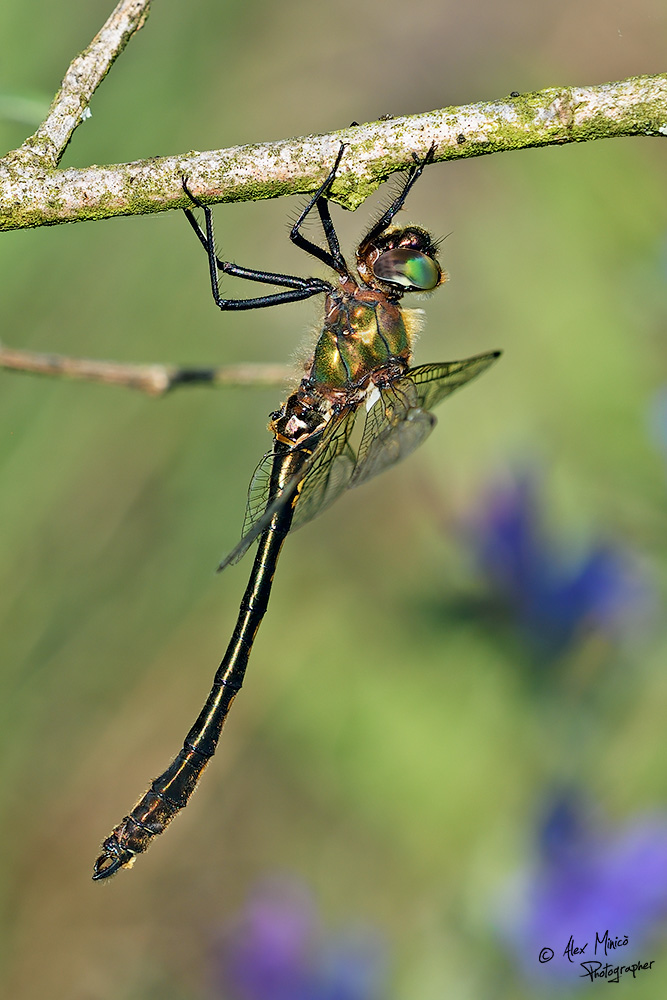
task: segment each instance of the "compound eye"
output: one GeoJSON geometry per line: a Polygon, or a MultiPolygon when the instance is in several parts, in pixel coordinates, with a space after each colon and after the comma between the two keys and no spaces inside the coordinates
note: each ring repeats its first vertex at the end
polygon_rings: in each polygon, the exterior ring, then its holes
{"type": "Polygon", "coordinates": [[[436,288],[442,277],[438,264],[428,255],[414,249],[396,248],[382,253],[373,264],[373,272],[376,277],[384,281],[410,289],[428,291],[436,288]]]}

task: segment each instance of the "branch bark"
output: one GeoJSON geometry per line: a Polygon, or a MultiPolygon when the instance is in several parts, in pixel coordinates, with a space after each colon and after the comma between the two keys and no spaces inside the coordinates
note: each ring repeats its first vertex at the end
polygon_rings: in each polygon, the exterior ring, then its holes
{"type": "Polygon", "coordinates": [[[523,148],[630,135],[667,136],[667,74],[638,77],[597,86],[553,88],[508,98],[365,124],[332,133],[205,152],[197,151],[115,165],[59,170],[57,165],[75,129],[87,115],[90,98],[125,45],[147,19],[151,0],[122,0],[88,48],[72,62],[44,123],[22,146],[0,159],[0,231],[161,211],[187,206],[181,180],[186,176],[190,190],[207,203],[264,199],[312,191],[323,181],[343,141],[347,146],[333,190],[333,199],[351,210],[359,206],[391,173],[411,166],[414,154],[423,156],[433,143],[437,148],[434,160],[443,161],[523,148]]]}
{"type": "Polygon", "coordinates": [[[118,385],[139,390],[153,396],[161,396],[180,386],[206,384],[219,387],[240,387],[283,386],[294,376],[293,368],[277,364],[232,364],[218,367],[196,368],[159,364],[135,364],[101,360],[74,358],[61,355],[10,348],[0,344],[0,369],[118,385]]]}
{"type": "MultiPolygon", "coordinates": [[[[89,116],[89,100],[127,43],[146,21],[152,0],[121,0],[91,44],[71,63],[43,124],[18,148],[0,159],[0,231],[190,207],[181,182],[186,177],[189,189],[206,203],[255,200],[312,191],[323,181],[343,142],[347,146],[331,196],[347,208],[354,209],[394,171],[406,169],[435,143],[437,162],[529,147],[634,135],[667,136],[667,74],[638,77],[597,86],[554,88],[504,99],[364,124],[333,133],[206,152],[197,151],[115,165],[59,170],[60,160],[77,126],[89,116]]],[[[217,385],[274,385],[286,382],[290,370],[278,365],[240,365],[198,369],[159,365],[132,365],[16,350],[0,346],[0,368],[123,385],[161,396],[179,385],[207,383],[217,385]]]]}
{"type": "Polygon", "coordinates": [[[0,162],[3,168],[22,169],[38,178],[46,171],[55,171],[74,131],[90,114],[88,105],[93,94],[131,37],[143,26],[149,13],[151,0],[121,0],[100,31],[85,50],[72,61],[45,119],[36,132],[17,149],[8,154],[0,162]]]}

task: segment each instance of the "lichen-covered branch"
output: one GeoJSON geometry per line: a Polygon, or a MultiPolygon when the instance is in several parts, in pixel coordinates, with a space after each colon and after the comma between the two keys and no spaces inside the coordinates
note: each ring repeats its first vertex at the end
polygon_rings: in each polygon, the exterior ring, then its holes
{"type": "Polygon", "coordinates": [[[73,60],[52,103],[46,118],[35,133],[1,161],[6,170],[33,172],[39,177],[45,170],[55,170],[75,129],[90,113],[88,107],[91,97],[133,34],[143,26],[148,16],[151,0],[121,0],[100,31],[85,50],[73,60]]]}
{"type": "Polygon", "coordinates": [[[159,364],[136,364],[67,357],[62,355],[10,348],[0,344],[0,368],[24,373],[48,375],[133,388],[154,396],[161,396],[180,386],[203,384],[222,387],[284,386],[295,374],[289,366],[276,364],[231,364],[218,367],[204,368],[181,367],[159,364]]]}
{"type": "MultiPolygon", "coordinates": [[[[499,100],[364,124],[332,133],[205,152],[192,152],[113,165],[62,170],[45,168],[44,160],[32,171],[19,149],[0,162],[0,229],[22,228],[184,208],[188,203],[181,183],[185,176],[192,192],[208,203],[262,199],[312,191],[323,181],[343,141],[347,146],[331,196],[346,208],[355,209],[387,176],[412,164],[414,155],[423,156],[431,145],[436,144],[436,162],[537,146],[623,136],[667,136],[667,74],[631,78],[624,81],[589,87],[553,88],[499,100]]],[[[74,101],[75,89],[70,79],[67,101],[74,101]]],[[[47,134],[44,125],[29,142],[47,134]]],[[[82,96],[79,113],[86,107],[82,96]]]]}
{"type": "MultiPolygon", "coordinates": [[[[130,163],[62,170],[57,168],[76,127],[86,118],[91,97],[128,41],[145,23],[152,0],[121,0],[89,46],[71,62],[42,126],[18,148],[0,159],[0,229],[6,230],[168,210],[190,205],[182,184],[207,203],[261,199],[311,191],[323,181],[343,142],[346,146],[331,196],[349,209],[355,208],[394,171],[406,168],[435,145],[435,160],[441,161],[536,146],[632,135],[667,136],[667,74],[631,78],[620,82],[588,87],[553,88],[494,101],[357,125],[334,133],[205,152],[191,152],[130,163]]],[[[219,385],[276,385],[289,378],[289,370],[275,365],[241,365],[199,369],[86,360],[0,347],[0,368],[118,384],[159,396],[180,385],[203,383],[219,385]]]]}
{"type": "Polygon", "coordinates": [[[205,152],[190,152],[121,164],[62,170],[57,165],[75,129],[86,116],[90,98],[120,52],[147,17],[151,0],[121,0],[102,29],[84,52],[73,60],[43,124],[22,146],[0,159],[0,229],[6,230],[183,208],[188,203],[181,182],[187,177],[189,189],[206,202],[255,200],[311,191],[323,181],[343,142],[347,146],[331,196],[349,209],[355,208],[393,172],[405,168],[435,144],[435,160],[447,160],[536,146],[632,135],[667,136],[667,74],[639,77],[597,86],[557,88],[492,101],[364,124],[333,133],[205,152]]]}

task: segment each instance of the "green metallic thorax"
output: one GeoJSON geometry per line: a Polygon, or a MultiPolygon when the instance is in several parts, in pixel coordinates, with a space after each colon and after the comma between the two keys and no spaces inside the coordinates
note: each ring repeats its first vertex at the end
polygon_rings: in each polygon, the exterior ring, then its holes
{"type": "Polygon", "coordinates": [[[411,352],[409,336],[400,307],[386,298],[381,292],[355,286],[354,290],[336,290],[326,296],[324,325],[316,345],[309,376],[310,382],[323,388],[342,389],[361,383],[365,376],[397,359],[408,362],[411,352]]]}

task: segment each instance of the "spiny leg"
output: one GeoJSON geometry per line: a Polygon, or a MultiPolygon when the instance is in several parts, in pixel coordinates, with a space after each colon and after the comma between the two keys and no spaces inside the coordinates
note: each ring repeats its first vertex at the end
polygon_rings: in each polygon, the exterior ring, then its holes
{"type": "Polygon", "coordinates": [[[436,148],[436,143],[432,144],[423,160],[417,162],[410,169],[404,186],[390,206],[363,239],[359,247],[358,253],[362,256],[373,241],[387,229],[396,214],[403,206],[408,194],[421,175],[425,166],[432,161],[436,148]]]}
{"type": "MultiPolygon", "coordinates": [[[[301,277],[261,271],[250,269],[222,260],[215,256],[217,269],[225,273],[230,273],[234,276],[269,283],[268,279],[271,279],[270,283],[277,284],[282,284],[288,287],[300,288],[305,287],[313,280],[301,277]]],[[[184,209],[184,213],[205,251],[209,253],[209,244],[206,236],[194,215],[190,209],[184,209]]],[[[184,188],[196,206],[202,209],[205,213],[210,212],[209,208],[198,201],[188,190],[184,188]]]]}
{"type": "Polygon", "coordinates": [[[341,253],[338,239],[330,216],[327,199],[327,195],[335,178],[346,144],[341,144],[335,163],[324,182],[311,198],[299,216],[290,233],[290,238],[296,246],[315,257],[340,274],[345,275],[349,273],[346,263],[341,253]],[[317,208],[329,249],[325,250],[303,236],[299,231],[306,218],[315,206],[317,208]]]}
{"type": "Polygon", "coordinates": [[[317,199],[317,207],[321,222],[334,262],[334,269],[340,274],[346,275],[349,273],[347,265],[341,251],[337,235],[330,214],[328,200],[324,195],[317,199]]]}
{"type": "Polygon", "coordinates": [[[230,262],[220,260],[216,255],[211,209],[192,195],[183,179],[183,189],[195,205],[204,211],[205,221],[205,233],[201,228],[191,209],[184,209],[185,216],[207,253],[212,294],[217,306],[222,310],[246,310],[271,306],[286,302],[301,300],[323,292],[329,291],[331,287],[329,283],[317,278],[305,278],[245,268],[230,262]],[[224,299],[220,293],[218,271],[247,280],[287,287],[287,291],[246,299],[224,299]]]}

